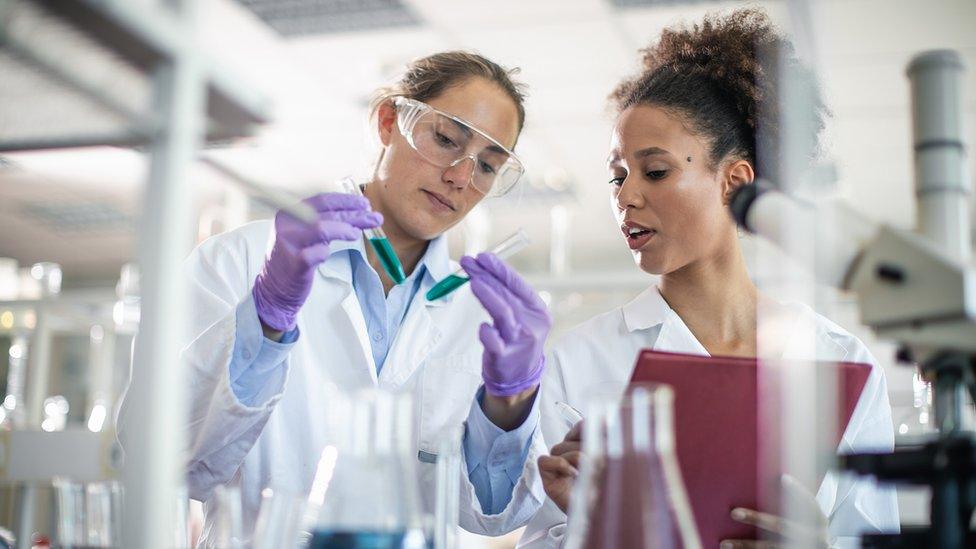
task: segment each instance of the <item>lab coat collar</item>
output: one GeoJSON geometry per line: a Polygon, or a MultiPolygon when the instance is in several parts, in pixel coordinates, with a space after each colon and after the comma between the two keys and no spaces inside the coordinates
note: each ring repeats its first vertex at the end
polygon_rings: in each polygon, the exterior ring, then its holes
{"type": "Polygon", "coordinates": [[[664,323],[672,311],[661,295],[656,285],[652,285],[631,301],[622,307],[623,317],[628,331],[632,332],[650,328],[664,323]]]}
{"type": "MultiPolygon", "coordinates": [[[[325,277],[339,279],[351,285],[352,275],[350,263],[346,254],[338,253],[344,251],[357,252],[365,258],[365,237],[352,241],[338,240],[330,243],[331,253],[328,259],[320,265],[319,272],[325,277]]],[[[439,280],[451,273],[451,267],[448,252],[448,245],[446,236],[442,234],[430,241],[428,248],[415,269],[426,268],[423,286],[430,287],[439,280]]]]}
{"type": "Polygon", "coordinates": [[[347,284],[351,290],[352,277],[351,264],[344,253],[338,253],[345,250],[359,250],[360,253],[364,253],[364,239],[360,238],[353,241],[338,240],[334,241],[329,244],[331,252],[329,256],[324,262],[319,265],[319,273],[328,278],[337,279],[347,284]]]}
{"type": "Polygon", "coordinates": [[[451,264],[449,256],[448,243],[446,235],[442,234],[430,241],[427,250],[422,258],[421,263],[425,265],[428,274],[431,278],[433,282],[437,282],[451,274],[451,264]]]}
{"type": "MultiPolygon", "coordinates": [[[[632,332],[649,329],[661,324],[661,331],[652,347],[656,350],[708,355],[707,351],[689,330],[684,322],[670,307],[661,295],[657,286],[652,285],[627,304],[621,307],[627,331],[632,332]]],[[[816,312],[804,304],[792,302],[783,304],[789,309],[794,319],[793,325],[786,332],[787,342],[784,348],[783,358],[797,360],[813,357],[823,360],[844,361],[849,354],[849,350],[837,341],[831,329],[832,324],[822,322],[816,312]]]]}
{"type": "Polygon", "coordinates": [[[842,362],[846,360],[850,354],[850,349],[843,345],[837,340],[840,329],[830,321],[826,321],[807,305],[797,302],[785,303],[795,317],[795,321],[789,334],[783,357],[784,359],[803,360],[813,356],[822,361],[833,361],[842,362]]]}

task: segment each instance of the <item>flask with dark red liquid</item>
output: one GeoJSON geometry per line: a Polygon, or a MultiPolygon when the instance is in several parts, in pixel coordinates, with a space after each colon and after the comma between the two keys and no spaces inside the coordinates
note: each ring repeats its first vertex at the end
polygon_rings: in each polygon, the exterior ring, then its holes
{"type": "Polygon", "coordinates": [[[596,395],[590,400],[585,418],[583,440],[583,459],[578,480],[571,498],[566,544],[567,548],[605,548],[662,549],[701,548],[701,543],[676,458],[673,428],[673,392],[667,385],[633,385],[626,395],[596,395]]]}

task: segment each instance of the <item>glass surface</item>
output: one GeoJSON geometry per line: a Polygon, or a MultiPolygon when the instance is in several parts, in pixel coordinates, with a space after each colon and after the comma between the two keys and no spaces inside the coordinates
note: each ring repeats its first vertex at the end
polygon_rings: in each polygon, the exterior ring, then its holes
{"type": "Polygon", "coordinates": [[[323,449],[309,497],[310,516],[314,516],[311,546],[318,548],[368,548],[377,547],[418,548],[427,547],[423,529],[424,521],[420,498],[415,455],[411,455],[413,445],[414,417],[410,395],[394,394],[378,389],[365,389],[351,394],[335,391],[329,397],[329,413],[325,420],[334,436],[323,449]]]}
{"type": "Polygon", "coordinates": [[[635,385],[625,397],[600,395],[590,399],[584,424],[583,447],[584,458],[581,464],[580,476],[572,492],[566,544],[567,548],[606,548],[617,547],[662,549],[701,546],[694,519],[678,466],[675,452],[672,413],[673,393],[669,387],[661,385],[635,385]]]}

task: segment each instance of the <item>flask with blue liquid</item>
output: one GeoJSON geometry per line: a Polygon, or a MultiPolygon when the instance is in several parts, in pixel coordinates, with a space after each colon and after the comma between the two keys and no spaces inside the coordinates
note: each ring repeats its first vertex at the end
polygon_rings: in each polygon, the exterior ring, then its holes
{"type": "Polygon", "coordinates": [[[308,545],[312,549],[426,549],[428,545],[415,460],[411,455],[414,419],[410,395],[392,393],[377,389],[368,389],[344,396],[337,395],[330,398],[330,429],[337,436],[323,449],[309,498],[309,503],[316,518],[308,545]]]}

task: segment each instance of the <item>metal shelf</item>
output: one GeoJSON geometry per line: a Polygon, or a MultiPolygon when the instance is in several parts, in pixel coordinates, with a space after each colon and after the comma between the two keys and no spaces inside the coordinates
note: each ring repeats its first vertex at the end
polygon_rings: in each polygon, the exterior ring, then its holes
{"type": "MultiPolygon", "coordinates": [[[[143,146],[150,144],[161,122],[152,101],[153,81],[159,68],[184,55],[194,44],[186,42],[184,25],[172,12],[151,5],[115,0],[9,0],[0,4],[0,73],[5,75],[0,91],[0,104],[19,106],[0,114],[0,151],[17,151],[98,145],[143,146]]],[[[195,52],[206,91],[206,140],[219,141],[250,135],[256,126],[269,120],[269,104],[265,97],[205,56],[195,52]]]]}
{"type": "MultiPolygon", "coordinates": [[[[179,346],[186,310],[182,263],[192,239],[188,169],[205,141],[223,141],[253,134],[257,126],[269,120],[269,103],[260,93],[216,64],[195,43],[195,1],[135,2],[128,0],[0,0],[0,152],[103,145],[139,147],[147,153],[150,163],[140,230],[141,316],[139,341],[134,354],[125,432],[126,460],[120,474],[125,490],[126,510],[121,547],[164,548],[173,530],[172,506],[182,474],[183,427],[182,386],[179,346]]],[[[4,451],[0,477],[35,480],[58,474],[77,474],[88,479],[112,472],[102,468],[106,460],[105,436],[81,432],[52,434],[39,432],[40,405],[46,385],[51,335],[56,318],[41,303],[30,343],[26,430],[0,436],[4,451]],[[21,447],[43,453],[51,459],[18,469],[21,447]],[[78,470],[69,447],[87,448],[86,472],[78,470]]],[[[30,484],[22,488],[18,547],[29,547],[36,488],[30,484]]]]}

